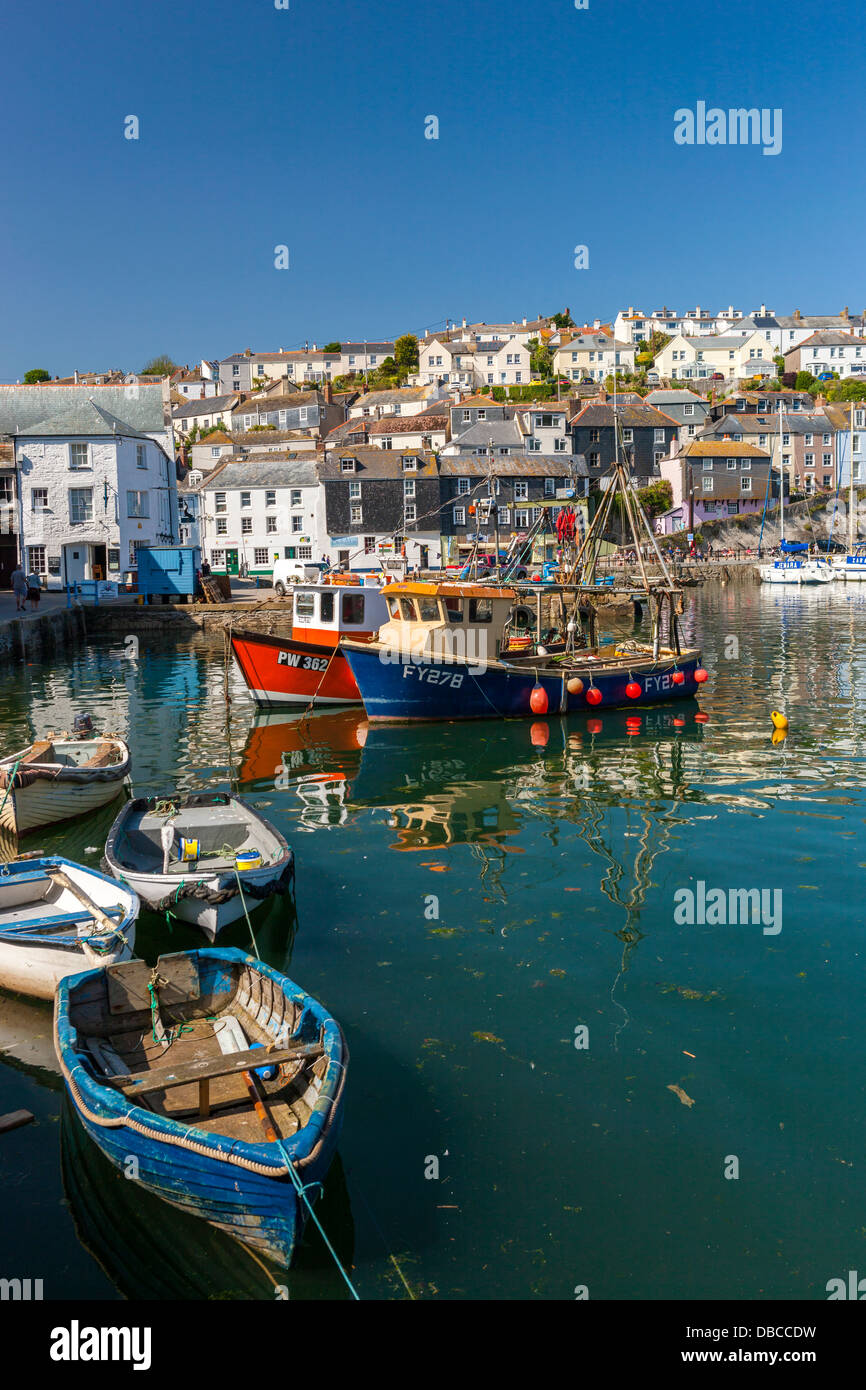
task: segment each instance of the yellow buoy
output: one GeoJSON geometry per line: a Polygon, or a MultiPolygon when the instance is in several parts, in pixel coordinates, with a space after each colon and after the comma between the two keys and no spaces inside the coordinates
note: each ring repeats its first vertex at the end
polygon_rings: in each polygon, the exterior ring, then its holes
{"type": "Polygon", "coordinates": [[[783,713],[773,710],[770,715],[774,728],[778,731],[787,730],[788,726],[788,719],[783,713]]]}

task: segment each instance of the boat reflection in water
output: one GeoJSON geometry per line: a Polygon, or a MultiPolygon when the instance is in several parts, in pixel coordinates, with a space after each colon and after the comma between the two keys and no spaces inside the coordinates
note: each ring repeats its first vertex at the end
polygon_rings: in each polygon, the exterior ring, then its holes
{"type": "MultiPolygon", "coordinates": [[[[209,1224],[166,1203],[115,1169],[88,1136],[66,1095],[61,1109],[61,1165],[63,1185],[80,1241],[126,1300],[274,1299],[278,1297],[337,1300],[349,1294],[313,1222],[309,1223],[291,1270],[280,1269],[209,1224]]],[[[345,1177],[338,1154],[332,1163],[315,1210],[345,1268],[351,1268],[354,1249],[354,1228],[345,1177]]]]}
{"type": "Polygon", "coordinates": [[[53,1004],[23,997],[19,995],[0,990],[0,1058],[4,1064],[25,1073],[39,1084],[58,1091],[63,1089],[62,1078],[54,1047],[53,1034],[53,1004]]]}
{"type": "Polygon", "coordinates": [[[250,728],[241,757],[239,776],[241,783],[260,781],[277,791],[289,791],[300,804],[300,814],[295,822],[298,828],[311,830],[344,824],[347,818],[347,797],[359,767],[368,729],[366,717],[359,708],[348,708],[337,711],[313,712],[302,718],[275,713],[257,716],[250,728]]]}

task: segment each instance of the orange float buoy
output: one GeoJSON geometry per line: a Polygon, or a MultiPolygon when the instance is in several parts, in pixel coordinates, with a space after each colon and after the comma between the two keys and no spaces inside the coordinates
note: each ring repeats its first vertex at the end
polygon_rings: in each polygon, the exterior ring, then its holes
{"type": "Polygon", "coordinates": [[[566,688],[569,694],[580,695],[584,689],[584,685],[583,680],[577,677],[572,677],[567,682],[566,688]]]}
{"type": "Polygon", "coordinates": [[[590,686],[586,693],[587,702],[592,705],[597,705],[601,703],[603,697],[601,691],[597,688],[593,686],[590,686]]]}
{"type": "Polygon", "coordinates": [[[678,670],[673,672],[671,677],[673,684],[680,685],[684,683],[685,679],[684,673],[678,670]]]}
{"type": "Polygon", "coordinates": [[[530,697],[530,707],[533,713],[539,714],[543,714],[547,712],[549,705],[548,697],[544,688],[538,682],[532,689],[530,697]]]}
{"type": "Polygon", "coordinates": [[[703,668],[697,668],[694,673],[694,678],[697,684],[702,684],[708,680],[708,672],[703,668]]]}
{"type": "Polygon", "coordinates": [[[626,685],[625,692],[630,699],[638,699],[642,693],[642,689],[639,683],[632,680],[626,685]]]}
{"type": "Polygon", "coordinates": [[[709,715],[703,712],[699,712],[694,715],[695,722],[701,723],[705,723],[709,721],[709,715]]]}
{"type": "Polygon", "coordinates": [[[602,733],[603,725],[603,721],[600,719],[588,719],[586,725],[588,733],[597,734],[602,733]]]}
{"type": "Polygon", "coordinates": [[[679,728],[685,727],[686,720],[682,718],[676,717],[673,720],[674,727],[679,728]]]}
{"type": "Polygon", "coordinates": [[[530,737],[533,746],[537,748],[544,748],[548,744],[550,733],[549,727],[546,722],[538,721],[534,721],[530,728],[530,737]]]}

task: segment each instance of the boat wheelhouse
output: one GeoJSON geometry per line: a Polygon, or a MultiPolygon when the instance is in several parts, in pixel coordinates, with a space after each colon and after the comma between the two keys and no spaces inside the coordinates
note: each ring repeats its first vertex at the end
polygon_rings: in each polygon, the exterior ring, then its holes
{"type": "Polygon", "coordinates": [[[234,629],[231,634],[232,649],[250,693],[260,707],[360,704],[360,693],[339,646],[342,636],[361,641],[371,639],[388,616],[380,576],[368,576],[362,585],[355,576],[335,576],[328,582],[298,585],[291,597],[290,631],[284,635],[234,629]]]}

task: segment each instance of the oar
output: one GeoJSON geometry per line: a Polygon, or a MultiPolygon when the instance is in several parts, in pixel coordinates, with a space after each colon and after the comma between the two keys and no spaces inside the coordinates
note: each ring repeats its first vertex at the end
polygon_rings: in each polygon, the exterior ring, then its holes
{"type": "Polygon", "coordinates": [[[278,1137],[267,1110],[259,1094],[253,1074],[249,1071],[243,1071],[242,1076],[254,1105],[255,1110],[263,1129],[268,1142],[277,1142],[278,1137]]]}
{"type": "Polygon", "coordinates": [[[46,872],[58,885],[68,890],[93,915],[104,931],[116,932],[118,924],[112,921],[107,915],[89,896],[84,890],[71,879],[62,869],[55,867],[49,867],[46,872]]]}

